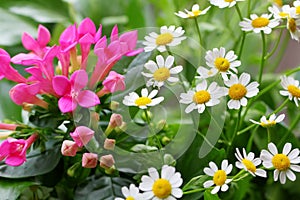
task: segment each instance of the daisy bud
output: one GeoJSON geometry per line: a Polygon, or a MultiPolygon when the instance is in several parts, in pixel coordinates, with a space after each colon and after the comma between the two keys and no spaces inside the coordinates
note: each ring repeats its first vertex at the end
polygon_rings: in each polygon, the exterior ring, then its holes
{"type": "Polygon", "coordinates": [[[110,154],[109,155],[105,155],[100,158],[100,167],[104,168],[105,169],[109,169],[113,167],[115,163],[113,156],[110,154]]]}
{"type": "Polygon", "coordinates": [[[106,138],[104,142],[104,149],[109,150],[114,150],[115,145],[116,141],[114,139],[110,139],[106,138]]]}
{"type": "Polygon", "coordinates": [[[67,156],[73,156],[71,157],[75,156],[78,149],[78,144],[77,146],[76,142],[68,140],[64,140],[62,145],[61,150],[62,155],[67,156]]]}
{"type": "Polygon", "coordinates": [[[81,147],[87,144],[93,136],[94,135],[94,131],[87,127],[83,126],[80,126],[76,128],[74,132],[70,133],[71,136],[78,146],[81,147]]]}
{"type": "Polygon", "coordinates": [[[97,166],[98,160],[98,155],[93,153],[84,153],[82,157],[82,167],[87,168],[95,168],[97,166]]]}

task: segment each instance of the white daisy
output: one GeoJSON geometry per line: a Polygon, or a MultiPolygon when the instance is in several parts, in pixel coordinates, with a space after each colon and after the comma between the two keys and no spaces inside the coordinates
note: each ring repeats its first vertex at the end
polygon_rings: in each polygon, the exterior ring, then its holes
{"type": "Polygon", "coordinates": [[[289,17],[290,17],[290,13],[294,11],[295,13],[295,8],[291,8],[289,5],[285,5],[281,7],[279,7],[275,5],[272,6],[267,9],[272,13],[274,18],[277,19],[285,19],[289,17]]]}
{"type": "Polygon", "coordinates": [[[171,68],[174,62],[174,57],[172,56],[168,56],[165,61],[164,59],[161,55],[157,55],[159,56],[156,56],[156,64],[155,62],[151,60],[147,62],[144,66],[145,68],[151,72],[152,73],[148,73],[142,72],[142,75],[148,78],[151,78],[147,81],[146,86],[148,87],[154,85],[152,86],[156,86],[159,88],[164,85],[164,82],[167,81],[171,83],[178,82],[179,78],[171,76],[179,73],[183,70],[183,66],[176,66],[172,68],[171,68]]]}
{"type": "Polygon", "coordinates": [[[238,79],[237,75],[232,75],[228,81],[224,81],[224,84],[229,87],[228,92],[229,97],[231,98],[227,104],[229,109],[239,109],[241,105],[242,106],[246,106],[247,104],[247,98],[249,98],[253,97],[257,95],[259,91],[258,87],[259,85],[257,81],[249,83],[251,79],[250,74],[246,73],[242,73],[240,77],[238,79]]]}
{"type": "Polygon", "coordinates": [[[171,166],[164,165],[162,168],[161,172],[161,176],[160,177],[158,171],[154,168],[149,168],[148,170],[149,176],[145,175],[142,176],[140,185],[139,186],[140,190],[144,191],[143,195],[143,199],[146,200],[150,199],[155,200],[176,200],[176,198],[181,198],[183,194],[182,190],[179,187],[182,185],[183,181],[179,172],[175,172],[175,168],[171,166]]]}
{"type": "Polygon", "coordinates": [[[175,26],[173,25],[169,27],[165,26],[162,26],[160,29],[160,34],[153,32],[150,33],[149,36],[145,36],[145,40],[143,43],[146,47],[144,48],[145,52],[148,52],[153,50],[157,48],[159,50],[158,51],[162,52],[166,51],[166,46],[176,46],[180,44],[182,40],[186,39],[185,35],[184,37],[183,35],[185,31],[181,28],[183,27],[179,27],[175,29],[175,26]]]}
{"type": "Polygon", "coordinates": [[[149,95],[149,93],[146,87],[141,90],[141,97],[139,97],[137,93],[133,92],[129,93],[129,95],[125,96],[123,102],[124,105],[131,106],[137,106],[142,109],[146,109],[148,105],[149,106],[153,106],[157,105],[163,101],[164,99],[164,97],[159,97],[152,99],[157,95],[158,91],[159,90],[152,90],[149,95]]]}
{"type": "Polygon", "coordinates": [[[247,155],[245,148],[243,148],[243,157],[241,154],[238,148],[236,148],[236,152],[235,155],[238,160],[236,163],[236,167],[240,169],[244,169],[244,170],[249,172],[251,175],[256,176],[267,177],[267,174],[265,170],[261,169],[257,169],[257,166],[261,164],[261,160],[259,158],[255,158],[255,156],[253,152],[251,152],[247,155]]]}
{"type": "Polygon", "coordinates": [[[282,121],[283,121],[284,117],[285,119],[285,114],[282,114],[277,117],[275,116],[277,115],[273,114],[269,117],[269,120],[267,120],[266,116],[262,116],[260,120],[260,122],[255,121],[251,119],[250,120],[251,122],[256,124],[261,125],[261,126],[266,128],[271,127],[282,121]]]}
{"type": "Polygon", "coordinates": [[[216,6],[220,8],[222,8],[229,7],[229,8],[234,6],[238,1],[245,1],[243,0],[210,0],[210,2],[211,4],[216,6]]]}
{"type": "Polygon", "coordinates": [[[279,20],[277,19],[270,19],[272,16],[272,14],[263,14],[259,17],[255,14],[251,14],[250,17],[250,19],[244,18],[244,21],[242,21],[238,24],[242,27],[242,30],[248,32],[248,31],[252,31],[255,33],[260,33],[260,31],[262,31],[266,34],[270,34],[273,28],[279,25],[279,20]]]}
{"type": "Polygon", "coordinates": [[[227,179],[227,175],[230,173],[231,173],[233,167],[232,164],[229,164],[228,166],[228,160],[223,160],[221,166],[221,170],[218,170],[218,169],[217,165],[213,162],[211,161],[209,164],[209,168],[207,167],[204,168],[204,173],[209,176],[213,176],[213,180],[209,180],[203,183],[204,188],[208,188],[214,185],[216,185],[212,191],[211,192],[212,194],[216,194],[220,189],[224,192],[228,190],[230,186],[226,185],[232,181],[232,179],[227,179]]]}
{"type": "Polygon", "coordinates": [[[180,94],[180,98],[181,98],[179,102],[185,104],[189,104],[185,110],[186,113],[189,113],[195,109],[197,109],[199,113],[203,113],[207,105],[208,106],[210,107],[219,104],[220,102],[219,98],[225,95],[226,93],[226,88],[222,87],[219,87],[216,82],[212,82],[208,87],[207,81],[204,79],[201,83],[196,86],[196,91],[192,90],[190,90],[186,93],[182,93],[180,94]]]}
{"type": "Polygon", "coordinates": [[[297,0],[293,2],[293,6],[294,6],[296,10],[296,14],[299,15],[300,15],[300,1],[298,0],[297,0]]]}
{"type": "Polygon", "coordinates": [[[281,184],[285,184],[286,180],[286,176],[290,181],[295,181],[296,177],[293,171],[300,172],[300,166],[295,164],[300,164],[300,158],[299,154],[300,152],[298,148],[294,149],[291,152],[292,147],[291,143],[286,143],[283,148],[283,152],[279,154],[277,148],[273,143],[269,143],[268,145],[268,149],[269,151],[266,150],[262,150],[261,153],[260,157],[263,162],[263,166],[267,168],[275,168],[274,173],[274,181],[277,181],[279,176],[281,184]]]}
{"type": "Polygon", "coordinates": [[[288,96],[289,99],[294,101],[297,107],[299,106],[298,101],[299,99],[300,101],[300,92],[299,81],[291,77],[281,76],[281,83],[282,87],[286,90],[280,90],[280,94],[284,96],[288,96]]]}
{"type": "Polygon", "coordinates": [[[202,15],[206,14],[207,12],[210,8],[210,6],[203,10],[200,10],[200,8],[198,4],[194,4],[191,11],[189,11],[186,9],[185,8],[185,12],[180,11],[177,13],[174,14],[182,18],[194,18],[199,16],[202,15]]]}
{"type": "MultiPolygon", "coordinates": [[[[207,51],[206,54],[205,58],[206,60],[206,64],[210,67],[215,69],[217,70],[212,70],[211,73],[216,73],[219,72],[224,80],[228,80],[228,76],[226,75],[236,73],[239,71],[235,68],[241,65],[241,61],[237,60],[238,57],[234,53],[232,50],[226,53],[225,47],[221,47],[220,49],[215,48],[212,50],[207,51]]],[[[201,76],[205,76],[206,75],[200,74],[201,76]]],[[[216,75],[214,74],[211,76],[216,75]]]]}
{"type": "Polygon", "coordinates": [[[197,73],[201,76],[196,76],[196,78],[207,79],[207,78],[215,76],[218,72],[219,71],[215,68],[212,68],[208,69],[202,66],[199,66],[197,69],[197,73]]]}
{"type": "Polygon", "coordinates": [[[123,198],[115,198],[115,200],[143,200],[142,196],[143,195],[139,193],[139,189],[134,184],[130,184],[129,188],[125,187],[127,186],[122,187],[122,194],[124,195],[125,199],[123,198]]]}
{"type": "Polygon", "coordinates": [[[287,28],[289,31],[292,39],[293,39],[299,42],[300,34],[300,29],[298,27],[300,24],[300,19],[292,18],[294,17],[289,17],[287,20],[287,28]]]}

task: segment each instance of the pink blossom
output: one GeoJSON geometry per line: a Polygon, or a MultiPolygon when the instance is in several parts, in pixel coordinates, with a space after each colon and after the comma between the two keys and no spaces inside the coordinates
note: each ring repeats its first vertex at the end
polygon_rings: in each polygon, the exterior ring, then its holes
{"type": "Polygon", "coordinates": [[[62,155],[67,156],[72,156],[72,157],[76,155],[76,153],[78,150],[78,144],[77,146],[76,142],[68,140],[64,140],[62,144],[61,151],[62,155]]]}
{"type": "Polygon", "coordinates": [[[109,155],[105,155],[100,158],[100,166],[105,169],[109,169],[109,168],[113,167],[113,166],[115,163],[115,161],[112,155],[110,153],[109,155]]]}
{"type": "Polygon", "coordinates": [[[57,95],[62,96],[61,97],[58,102],[61,112],[65,113],[70,112],[75,110],[78,104],[83,107],[88,108],[96,105],[100,103],[100,101],[96,94],[94,92],[87,90],[83,90],[83,89],[87,84],[88,80],[88,76],[86,72],[83,70],[79,70],[74,72],[69,80],[64,76],[59,75],[54,77],[52,82],[53,86],[53,88],[57,94],[57,95]]]}
{"type": "Polygon", "coordinates": [[[13,166],[19,166],[23,164],[26,160],[26,152],[27,150],[37,138],[38,137],[37,134],[32,134],[27,140],[21,139],[9,138],[2,142],[0,146],[0,160],[1,160],[5,159],[5,163],[8,165],[13,166]]]}
{"type": "Polygon", "coordinates": [[[76,128],[74,132],[70,133],[71,136],[78,146],[81,147],[87,144],[91,139],[94,135],[94,131],[87,127],[83,126],[80,126],[76,128]]]}
{"type": "Polygon", "coordinates": [[[84,153],[82,157],[82,167],[87,168],[95,168],[97,166],[98,160],[98,155],[93,153],[84,153]]]}
{"type": "Polygon", "coordinates": [[[104,88],[105,87],[112,93],[117,92],[115,91],[120,91],[125,90],[125,85],[124,76],[121,75],[111,70],[107,78],[103,81],[104,88]]]}
{"type": "Polygon", "coordinates": [[[6,130],[10,130],[14,131],[18,126],[17,124],[12,124],[0,123],[0,129],[6,130]]]}
{"type": "Polygon", "coordinates": [[[21,84],[18,84],[11,89],[9,93],[12,100],[12,101],[18,105],[22,105],[25,103],[27,103],[37,105],[46,109],[48,108],[48,103],[40,99],[36,96],[39,93],[40,89],[40,84],[38,83],[28,85],[24,83],[19,83],[21,84]]]}

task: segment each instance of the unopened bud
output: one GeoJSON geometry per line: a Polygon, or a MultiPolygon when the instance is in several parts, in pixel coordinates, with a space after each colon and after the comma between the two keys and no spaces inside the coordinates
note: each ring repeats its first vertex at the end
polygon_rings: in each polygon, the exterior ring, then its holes
{"type": "Polygon", "coordinates": [[[119,102],[113,101],[110,103],[110,109],[113,111],[117,110],[119,107],[119,102]]]}
{"type": "Polygon", "coordinates": [[[104,149],[109,150],[114,150],[115,145],[116,141],[114,139],[110,139],[106,138],[104,142],[104,149]]]}
{"type": "Polygon", "coordinates": [[[78,144],[77,146],[76,142],[68,140],[64,140],[62,145],[61,150],[62,155],[67,156],[73,156],[71,157],[75,156],[78,149],[78,144]]]}
{"type": "Polygon", "coordinates": [[[167,145],[171,140],[169,137],[165,136],[162,138],[162,143],[163,145],[167,145]]]}
{"type": "Polygon", "coordinates": [[[100,158],[100,167],[104,168],[105,169],[109,169],[114,166],[115,162],[113,157],[110,153],[109,155],[105,155],[100,158]]]}
{"type": "Polygon", "coordinates": [[[153,116],[153,114],[149,111],[147,109],[146,113],[144,112],[143,111],[141,118],[142,116],[142,119],[146,122],[148,122],[148,119],[150,122],[153,116]]]}
{"type": "Polygon", "coordinates": [[[111,116],[109,124],[110,127],[113,128],[121,126],[123,122],[123,118],[122,115],[114,113],[111,115],[111,116]]]}
{"type": "Polygon", "coordinates": [[[82,157],[82,167],[87,168],[95,168],[97,166],[98,160],[98,155],[93,153],[84,153],[82,157]]]}
{"type": "Polygon", "coordinates": [[[159,131],[161,131],[166,125],[166,120],[160,120],[157,124],[156,130],[157,129],[159,131]]]}

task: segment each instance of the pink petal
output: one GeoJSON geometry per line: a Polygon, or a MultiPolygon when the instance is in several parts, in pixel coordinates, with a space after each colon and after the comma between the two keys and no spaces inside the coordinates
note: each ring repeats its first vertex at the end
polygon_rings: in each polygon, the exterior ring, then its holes
{"type": "Polygon", "coordinates": [[[18,156],[8,156],[5,161],[6,164],[12,166],[19,166],[23,164],[26,160],[26,154],[18,156]]]}
{"type": "Polygon", "coordinates": [[[72,25],[68,27],[63,31],[63,32],[60,37],[59,42],[61,46],[63,51],[67,51],[76,46],[78,38],[77,32],[76,25],[72,25]]]}
{"type": "Polygon", "coordinates": [[[144,48],[140,48],[132,51],[130,51],[124,55],[129,56],[134,56],[144,51],[144,48]]]}
{"type": "Polygon", "coordinates": [[[137,39],[137,30],[133,31],[127,32],[121,35],[120,38],[120,42],[124,42],[127,43],[129,49],[132,50],[136,47],[137,39]]]}
{"type": "Polygon", "coordinates": [[[82,89],[87,85],[88,79],[88,73],[87,75],[86,71],[82,70],[78,70],[76,71],[72,74],[72,75],[70,79],[71,83],[72,86],[75,91],[78,91],[82,89]]]}
{"type": "Polygon", "coordinates": [[[94,106],[101,103],[100,102],[100,101],[97,95],[93,92],[88,90],[83,90],[85,91],[81,91],[78,95],[77,100],[79,105],[83,107],[88,108],[94,106]]]}
{"type": "Polygon", "coordinates": [[[39,49],[39,46],[36,40],[29,35],[29,34],[25,32],[24,34],[23,32],[22,39],[22,43],[25,49],[32,51],[35,51],[39,49]]]}
{"type": "Polygon", "coordinates": [[[71,98],[73,97],[67,96],[63,96],[65,97],[61,97],[58,102],[59,108],[61,111],[61,112],[65,113],[70,112],[75,110],[77,106],[77,103],[71,98]]]}
{"type": "Polygon", "coordinates": [[[96,29],[95,25],[91,19],[89,18],[85,18],[80,24],[78,28],[78,34],[79,38],[80,38],[89,33],[89,34],[94,35],[95,35],[96,31],[96,29]]]}
{"type": "Polygon", "coordinates": [[[2,142],[0,146],[0,156],[1,158],[5,157],[9,154],[10,148],[9,149],[10,145],[8,141],[9,140],[6,140],[2,142]]]}
{"type": "Polygon", "coordinates": [[[52,81],[53,88],[54,90],[58,95],[62,96],[70,94],[71,90],[71,86],[70,82],[65,76],[59,75],[57,76],[55,76],[52,81]]]}
{"type": "Polygon", "coordinates": [[[117,25],[115,25],[112,30],[110,40],[112,42],[118,40],[118,29],[117,25]]]}
{"type": "Polygon", "coordinates": [[[45,47],[49,42],[51,38],[51,37],[50,33],[48,29],[42,25],[39,25],[38,30],[37,42],[39,43],[40,47],[45,47]]]}
{"type": "Polygon", "coordinates": [[[102,24],[100,24],[100,25],[97,32],[96,33],[94,38],[95,42],[99,42],[97,41],[100,40],[102,33],[102,24]]]}

